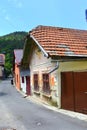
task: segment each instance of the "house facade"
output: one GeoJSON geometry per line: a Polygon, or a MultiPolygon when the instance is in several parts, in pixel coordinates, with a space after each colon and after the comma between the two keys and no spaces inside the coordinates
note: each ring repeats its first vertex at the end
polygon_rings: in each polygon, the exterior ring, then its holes
{"type": "Polygon", "coordinates": [[[14,52],[14,56],[13,69],[14,83],[14,84],[19,91],[21,88],[21,81],[20,77],[21,79],[20,70],[20,65],[23,54],[23,50],[21,49],[15,49],[14,52]]]}
{"type": "Polygon", "coordinates": [[[25,94],[30,95],[30,74],[29,67],[27,70],[26,68],[22,68],[21,62],[23,55],[23,50],[21,49],[15,49],[14,52],[14,59],[13,68],[13,72],[14,76],[13,74],[14,80],[14,84],[18,91],[19,90],[20,90],[24,92],[25,94]]]}
{"type": "Polygon", "coordinates": [[[86,82],[87,76],[87,31],[81,30],[62,28],[57,27],[41,26],[36,27],[36,28],[29,32],[28,36],[26,38],[26,43],[24,47],[24,49],[23,58],[21,63],[23,67],[28,68],[29,68],[30,72],[30,79],[29,83],[31,94],[31,96],[33,96],[37,98],[37,100],[40,99],[45,101],[46,102],[63,109],[75,111],[87,114],[87,80],[86,82]]]}
{"type": "Polygon", "coordinates": [[[51,104],[51,105],[55,105],[55,106],[59,105],[57,104],[58,90],[58,86],[57,88],[58,84],[58,69],[57,71],[59,64],[59,63],[54,60],[50,58],[48,59],[46,56],[45,58],[43,54],[39,49],[39,53],[38,51],[38,47],[37,46],[34,52],[33,51],[32,58],[30,63],[31,83],[31,91],[33,96],[40,98],[40,99],[45,101],[51,104]]]}
{"type": "Polygon", "coordinates": [[[31,70],[27,69],[20,68],[20,80],[21,88],[22,92],[26,94],[27,95],[31,95],[30,81],[30,71],[31,70]]]}
{"type": "Polygon", "coordinates": [[[5,55],[4,54],[0,54],[0,79],[4,79],[5,77],[5,72],[4,68],[5,62],[5,55]]]}

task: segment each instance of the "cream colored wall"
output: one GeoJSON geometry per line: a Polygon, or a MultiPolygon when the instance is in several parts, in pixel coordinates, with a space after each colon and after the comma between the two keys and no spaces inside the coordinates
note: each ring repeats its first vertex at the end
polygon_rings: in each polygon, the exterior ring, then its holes
{"type": "Polygon", "coordinates": [[[61,62],[59,63],[58,76],[58,101],[57,99],[59,108],[61,108],[61,72],[67,72],[71,71],[76,72],[80,72],[87,71],[87,61],[73,61],[69,62],[61,62]]]}
{"type": "MultiPolygon", "coordinates": [[[[49,58],[45,57],[43,53],[37,50],[39,49],[37,47],[35,51],[33,54],[31,60],[32,58],[30,65],[31,80],[31,87],[32,95],[34,91],[33,86],[34,88],[33,81],[33,75],[34,73],[38,73],[39,75],[39,82],[40,90],[40,94],[42,94],[42,86],[43,86],[42,82],[43,84],[42,79],[42,74],[45,73],[49,73],[54,67],[55,69],[56,63],[57,62],[51,62],[51,58],[49,58]]],[[[50,77],[50,81],[51,95],[53,100],[57,100],[58,93],[57,95],[58,92],[57,91],[58,86],[57,88],[58,84],[57,82],[58,78],[57,80],[58,75],[57,77],[58,72],[56,71],[54,72],[49,75],[50,77]]]]}
{"type": "Polygon", "coordinates": [[[87,61],[74,61],[70,62],[60,62],[60,66],[58,70],[58,71],[62,72],[61,71],[63,72],[64,71],[86,71],[87,69],[87,61]]]}

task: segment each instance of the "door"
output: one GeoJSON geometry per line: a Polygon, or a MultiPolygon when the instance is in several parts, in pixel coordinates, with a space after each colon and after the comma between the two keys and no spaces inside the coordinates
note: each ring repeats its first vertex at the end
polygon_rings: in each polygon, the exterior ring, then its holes
{"type": "Polygon", "coordinates": [[[62,78],[61,82],[62,80],[61,85],[61,107],[64,109],[74,111],[74,99],[73,86],[73,75],[72,77],[73,73],[71,72],[69,72],[65,73],[67,72],[62,72],[61,75],[61,80],[62,78]]]}
{"type": "Polygon", "coordinates": [[[31,91],[30,86],[30,76],[26,76],[26,94],[29,95],[31,94],[31,92],[30,89],[31,91]]]}
{"type": "Polygon", "coordinates": [[[75,96],[75,111],[87,114],[87,72],[75,72],[74,75],[74,82],[75,96]]]}
{"type": "Polygon", "coordinates": [[[62,73],[61,74],[61,107],[64,109],[75,111],[87,114],[87,72],[64,72],[62,73]]]}

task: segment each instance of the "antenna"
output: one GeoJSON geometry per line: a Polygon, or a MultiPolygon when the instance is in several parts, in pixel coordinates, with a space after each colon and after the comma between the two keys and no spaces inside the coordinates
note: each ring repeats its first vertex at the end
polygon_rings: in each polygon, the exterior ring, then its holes
{"type": "Polygon", "coordinates": [[[87,8],[85,11],[86,20],[87,22],[87,8]]]}

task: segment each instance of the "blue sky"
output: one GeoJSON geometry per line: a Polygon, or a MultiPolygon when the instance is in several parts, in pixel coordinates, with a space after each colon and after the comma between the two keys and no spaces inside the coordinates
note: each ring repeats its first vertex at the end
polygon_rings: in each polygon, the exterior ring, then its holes
{"type": "Polygon", "coordinates": [[[82,29],[87,29],[87,23],[85,17],[85,9],[87,9],[87,0],[50,0],[1,0],[0,3],[0,36],[11,33],[11,32],[20,31],[27,31],[27,32],[32,29],[39,25],[43,25],[61,27],[71,28],[82,29]]]}

